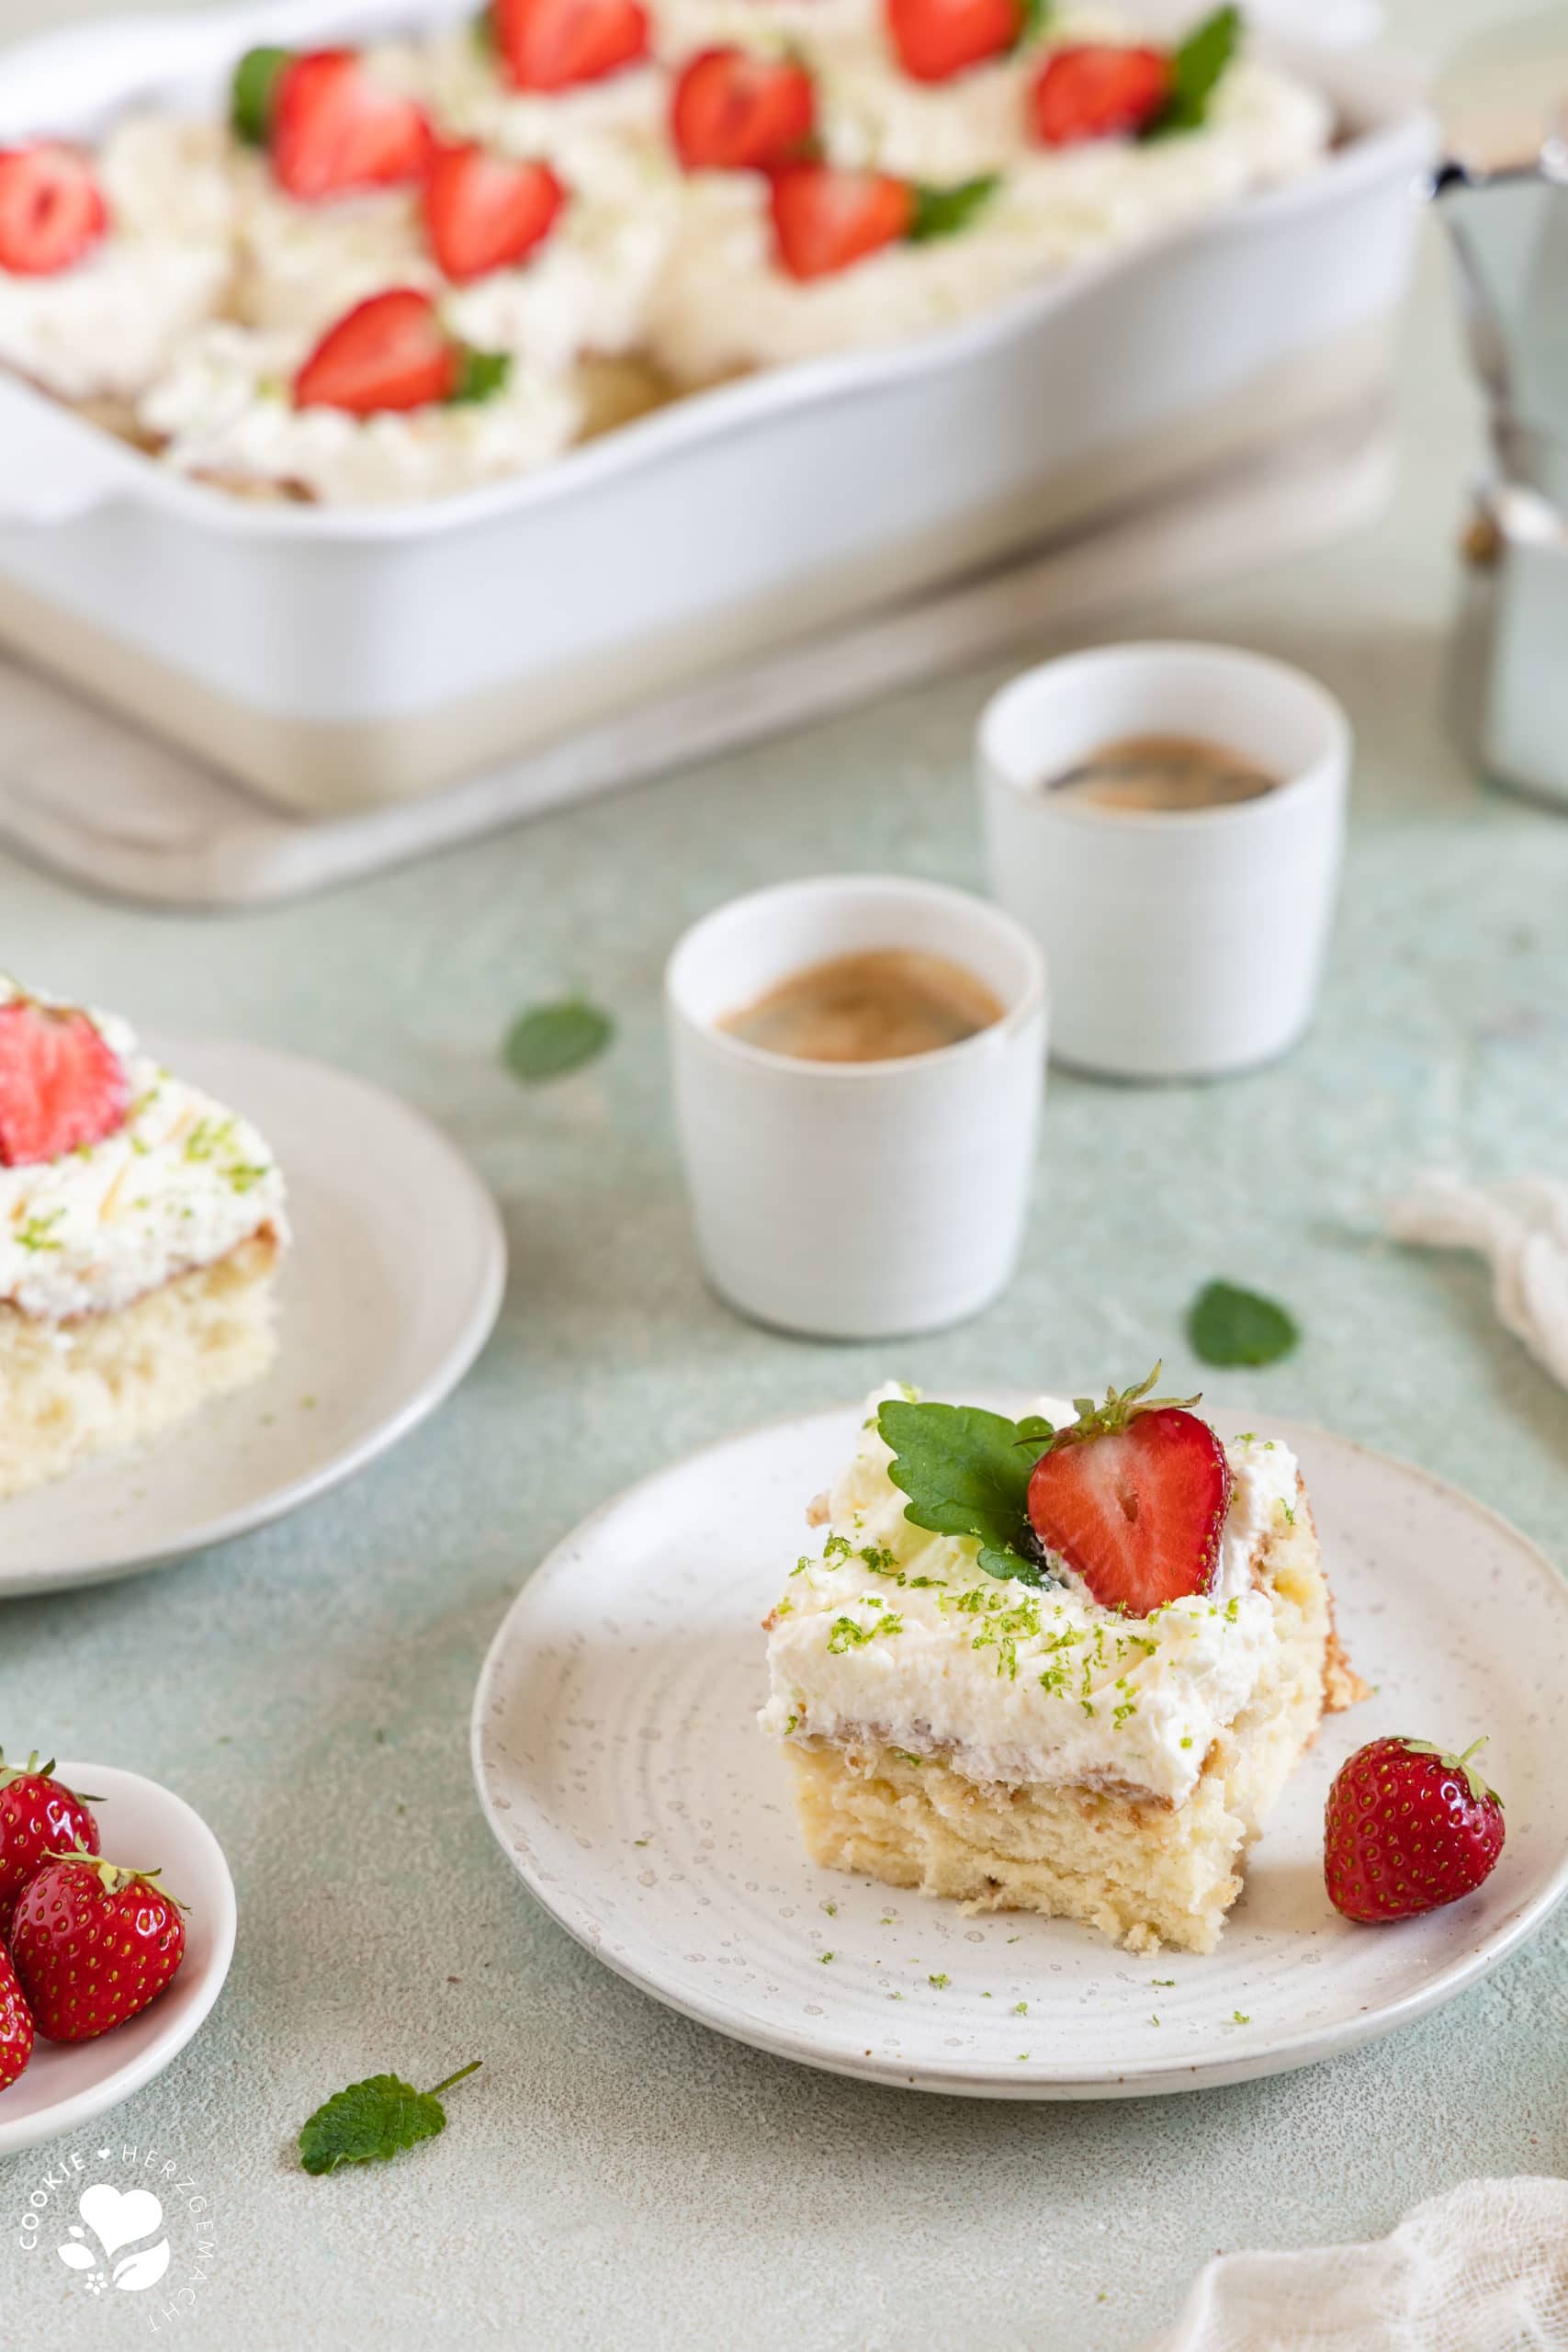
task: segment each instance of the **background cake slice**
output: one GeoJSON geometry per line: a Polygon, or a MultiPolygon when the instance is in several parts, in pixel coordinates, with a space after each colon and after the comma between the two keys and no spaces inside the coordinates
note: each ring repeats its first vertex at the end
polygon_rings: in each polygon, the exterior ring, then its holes
{"type": "Polygon", "coordinates": [[[895,1390],[874,1396],[854,1460],[814,1514],[826,1530],[819,1551],[801,1558],[767,1624],[772,1695],[761,1719],[792,1757],[805,1838],[814,1861],[987,1909],[1021,1908],[1082,1920],[1132,1949],[1213,1949],[1236,1894],[1246,1849],[1327,1709],[1361,1694],[1338,1648],[1314,1525],[1294,1456],[1282,1442],[1257,1433],[1224,1445],[1189,1405],[1113,1395],[1102,1408],[1042,1400],[1038,1418],[1015,1425],[973,1408],[928,1407],[895,1390]],[[1049,1487],[1062,1549],[1037,1534],[1029,1513],[1049,1487]]]}
{"type": "Polygon", "coordinates": [[[0,1498],[63,1474],[86,1456],[157,1436],[216,1396],[261,1376],[276,1354],[274,1275],[288,1238],[283,1179],[265,1144],[248,1122],[146,1057],[126,1023],[0,983],[0,1498]]]}

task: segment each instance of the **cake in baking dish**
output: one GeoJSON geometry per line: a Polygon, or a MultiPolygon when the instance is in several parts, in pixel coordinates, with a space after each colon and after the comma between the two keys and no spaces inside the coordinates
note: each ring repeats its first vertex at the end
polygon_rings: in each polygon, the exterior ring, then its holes
{"type": "Polygon", "coordinates": [[[1128,1949],[1212,1951],[1241,1887],[1245,1851],[1324,1715],[1363,1694],[1339,1646],[1314,1525],[1296,1459],[1283,1442],[1253,1432],[1224,1443],[1188,1401],[1151,1399],[1148,1383],[1097,1405],[1045,1400],[1022,1422],[889,1389],[874,1396],[852,1462],[810,1515],[824,1531],[819,1549],[802,1557],[766,1623],[771,1695],[760,1720],[790,1757],[807,1851],[816,1862],[986,1910],[1028,1909],[1091,1925],[1128,1949]]]}
{"type": "Polygon", "coordinates": [[[283,1177],[262,1138],[247,1122],[143,1053],[125,1022],[0,982],[0,1498],[62,1475],[88,1456],[158,1436],[215,1396],[260,1377],[275,1356],[274,1279],[288,1237],[283,1177]]]}

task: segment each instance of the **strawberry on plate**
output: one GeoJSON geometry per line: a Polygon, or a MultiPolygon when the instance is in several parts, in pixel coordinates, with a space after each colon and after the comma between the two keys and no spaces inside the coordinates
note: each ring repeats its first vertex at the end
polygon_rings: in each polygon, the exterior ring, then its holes
{"type": "Polygon", "coordinates": [[[671,111],[671,139],[684,170],[771,170],[806,156],[815,128],[815,92],[810,74],[795,59],[763,59],[734,47],[714,47],[694,55],[682,70],[673,88],[671,111]]]}
{"type": "Polygon", "coordinates": [[[1360,1923],[1382,1923],[1416,1916],[1460,1899],[1480,1886],[1495,1866],[1506,1840],[1502,1802],[1470,1763],[1482,1741],[1457,1756],[1429,1744],[1391,1736],[1363,1746],[1339,1769],[1326,1801],[1325,1826],[1325,1878],[1329,1899],[1343,1915],[1360,1923]]]}
{"type": "Polygon", "coordinates": [[[0,1166],[39,1165],[102,1140],[123,1125],[130,1102],[130,1086],[123,1065],[86,1012],[51,1006],[20,994],[0,1006],[0,1166]]]}
{"type": "Polygon", "coordinates": [[[74,147],[50,141],[0,151],[0,271],[24,276],[53,276],[69,269],[87,256],[107,233],[109,214],[89,157],[74,147]]]}
{"type": "Polygon", "coordinates": [[[1028,27],[1031,10],[1027,0],[886,0],[886,21],[889,37],[903,71],[913,79],[936,84],[1015,50],[1028,27]]]}
{"type": "Polygon", "coordinates": [[[493,21],[497,49],[504,75],[519,89],[550,92],[600,80],[649,57],[650,32],[649,14],[639,0],[493,0],[493,21]]]}
{"type": "Polygon", "coordinates": [[[1140,1617],[1178,1598],[1206,1592],[1212,1583],[1234,1477],[1220,1438],[1190,1407],[1199,1402],[1150,1397],[1160,1366],[1146,1380],[1126,1393],[1109,1390],[1103,1406],[1077,1399],[1079,1419],[1061,1430],[1031,1475],[1027,1503],[1029,1521],[1042,1544],[1082,1577],[1095,1601],[1140,1617]]]}
{"type": "Polygon", "coordinates": [[[136,1871],[104,1860],[62,1853],[49,1857],[23,1891],[13,1918],[10,1944],[13,1962],[38,2032],[52,2041],[73,2041],[95,2038],[138,2014],[167,1986],[185,1957],[185,1930],[178,1904],[154,1883],[158,1871],[136,1871]]]}
{"type": "Polygon", "coordinates": [[[923,243],[959,232],[994,193],[998,182],[993,175],[945,187],[936,187],[876,172],[842,170],[815,162],[787,165],[772,175],[770,200],[776,259],[787,274],[802,283],[832,275],[900,242],[923,243]]]}
{"type": "Polygon", "coordinates": [[[456,283],[467,283],[499,269],[516,266],[549,236],[566,202],[566,191],[554,172],[543,162],[513,160],[473,143],[442,149],[433,166],[424,193],[425,221],[432,250],[445,275],[456,283]]]}
{"type": "Polygon", "coordinates": [[[1058,49],[1048,59],[1032,85],[1028,99],[1030,128],[1038,143],[1055,148],[1145,131],[1159,117],[1171,96],[1174,81],[1170,55],[1156,48],[1083,44],[1058,49]]]}
{"type": "Polygon", "coordinates": [[[422,107],[412,98],[379,84],[357,51],[333,48],[290,57],[279,67],[270,92],[268,141],[274,175],[282,187],[299,201],[317,202],[350,192],[416,183],[427,173],[434,153],[434,137],[422,107]]]}
{"type": "Polygon", "coordinates": [[[84,1849],[94,1856],[99,1851],[99,1830],[89,1806],[94,1800],[76,1794],[55,1778],[53,1760],[40,1765],[35,1751],[23,1767],[6,1767],[0,1753],[0,1937],[4,1937],[15,1901],[50,1851],[84,1849]]]}
{"type": "Polygon", "coordinates": [[[507,354],[479,351],[449,335],[429,294],[413,288],[393,288],[361,301],[328,328],[297,373],[292,392],[296,408],[328,407],[362,418],[384,412],[407,412],[439,404],[469,403],[489,399],[503,388],[511,371],[507,354]]]}
{"type": "Polygon", "coordinates": [[[34,2041],[34,2022],[11,1961],[4,1946],[0,1944],[0,2093],[10,2086],[25,2070],[31,2057],[34,2041]]]}

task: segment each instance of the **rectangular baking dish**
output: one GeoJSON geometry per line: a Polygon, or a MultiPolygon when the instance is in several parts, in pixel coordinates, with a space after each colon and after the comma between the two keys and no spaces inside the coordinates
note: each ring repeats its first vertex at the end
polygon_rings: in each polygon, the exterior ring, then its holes
{"type": "MultiPolygon", "coordinates": [[[[0,635],[37,662],[296,811],[340,814],[425,792],[771,648],[910,596],[1364,402],[1383,383],[1417,215],[1412,191],[1435,158],[1437,132],[1403,69],[1385,59],[1290,49],[1276,53],[1328,92],[1346,134],[1318,172],[1176,234],[1036,286],[982,317],[918,341],[763,373],[685,400],[569,454],[542,473],[430,503],[372,511],[245,503],[175,475],[0,372],[0,635]]],[[[4,52],[0,141],[40,130],[86,135],[131,103],[218,104],[233,58],[250,43],[363,39],[467,13],[473,2],[295,1],[290,6],[102,22],[4,52]]]]}

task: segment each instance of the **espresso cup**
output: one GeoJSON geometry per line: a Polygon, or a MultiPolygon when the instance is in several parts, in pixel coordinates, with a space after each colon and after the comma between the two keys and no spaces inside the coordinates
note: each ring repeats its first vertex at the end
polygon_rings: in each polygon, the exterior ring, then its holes
{"type": "Polygon", "coordinates": [[[1003,1288],[1018,1262],[1032,1184],[1047,1044],[1044,961],[1029,932],[987,901],[940,885],[889,876],[843,876],[785,884],[733,900],[694,925],[675,947],[665,974],[677,1120],[699,1251],[712,1285],[742,1314],[787,1332],[840,1340],[886,1339],[947,1325],[977,1311],[1003,1288]],[[768,1051],[730,1034],[722,1023],[793,976],[837,957],[897,948],[945,958],[980,980],[1002,1009],[996,1022],[941,1049],[881,1061],[814,1062],[768,1051]]]}
{"type": "Polygon", "coordinates": [[[1226,1076],[1274,1059],[1300,1038],[1315,1011],[1337,892],[1351,753],[1351,729],[1337,701],[1307,674],[1254,652],[1194,643],[1146,643],[1105,648],[1055,661],[1016,678],[987,705],[978,729],[978,775],[992,893],[1040,941],[1051,966],[1053,1053],[1065,1066],[1131,1080],[1226,1076]],[[1258,797],[1181,812],[1107,808],[1046,787],[1108,743],[1156,733],[1215,741],[1279,781],[1258,797]]]}

